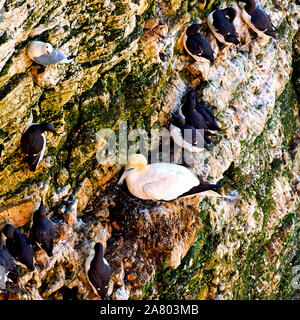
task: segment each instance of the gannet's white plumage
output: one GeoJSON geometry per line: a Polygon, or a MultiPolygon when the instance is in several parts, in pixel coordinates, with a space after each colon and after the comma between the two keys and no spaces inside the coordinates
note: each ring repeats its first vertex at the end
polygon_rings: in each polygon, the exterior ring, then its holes
{"type": "MultiPolygon", "coordinates": [[[[134,154],[129,157],[125,170],[125,171],[119,181],[120,185],[125,178],[129,192],[138,198],[146,200],[157,200],[170,201],[182,196],[191,196],[192,194],[186,195],[191,189],[200,185],[198,178],[193,175],[190,170],[185,167],[176,164],[168,163],[161,163],[147,164],[146,158],[140,154],[134,154]]],[[[207,189],[209,195],[216,195],[221,196],[217,193],[207,189]]],[[[198,191],[199,194],[202,191],[198,191]]]]}
{"type": "Polygon", "coordinates": [[[58,63],[58,62],[65,63],[71,63],[68,59],[64,54],[57,50],[53,48],[51,44],[39,41],[31,41],[27,47],[27,53],[30,58],[36,62],[41,65],[46,66],[58,63]]]}

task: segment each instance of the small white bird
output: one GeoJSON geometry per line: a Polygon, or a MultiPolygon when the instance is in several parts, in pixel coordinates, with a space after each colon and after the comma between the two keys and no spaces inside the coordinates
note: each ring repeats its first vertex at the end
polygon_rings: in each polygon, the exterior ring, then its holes
{"type": "Polygon", "coordinates": [[[70,61],[64,54],[57,50],[53,48],[51,44],[39,41],[33,41],[28,44],[27,49],[27,53],[29,57],[37,63],[43,66],[46,66],[55,64],[60,62],[61,63],[70,63],[70,61]]]}
{"type": "Polygon", "coordinates": [[[200,184],[198,178],[193,175],[190,170],[185,167],[176,164],[168,163],[156,163],[147,165],[147,160],[142,154],[135,154],[130,156],[126,165],[125,170],[118,183],[121,184],[126,179],[127,186],[131,194],[132,194],[138,198],[146,200],[157,200],[170,201],[182,197],[191,196],[200,193],[207,195],[220,197],[220,194],[211,190],[221,187],[220,185],[210,184],[200,184]]]}

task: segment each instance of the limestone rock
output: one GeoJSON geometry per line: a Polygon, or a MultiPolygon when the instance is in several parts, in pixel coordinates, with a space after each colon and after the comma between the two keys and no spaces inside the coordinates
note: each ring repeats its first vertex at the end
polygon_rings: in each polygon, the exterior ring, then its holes
{"type": "MultiPolygon", "coordinates": [[[[42,198],[47,205],[48,214],[55,227],[56,234],[53,258],[48,258],[42,250],[35,248],[36,272],[30,273],[20,267],[21,278],[19,285],[7,284],[8,299],[65,299],[68,291],[74,299],[97,299],[85,277],[84,264],[90,250],[99,240],[104,244],[106,257],[113,271],[110,289],[111,299],[147,298],[165,299],[291,299],[295,294],[287,283],[292,278],[291,265],[300,263],[296,252],[299,212],[300,125],[299,120],[300,69],[299,8],[293,0],[280,0],[280,7],[275,0],[257,1],[271,17],[280,39],[255,39],[240,15],[241,5],[234,1],[215,1],[210,8],[199,8],[198,1],[166,0],[67,1],[13,0],[1,1],[0,20],[0,230],[7,221],[29,233],[32,214],[42,198]],[[129,147],[120,157],[137,147],[137,141],[120,139],[120,122],[125,121],[128,135],[134,129],[144,130],[150,143],[151,130],[170,128],[170,112],[179,111],[189,86],[196,90],[199,101],[210,105],[224,131],[213,137],[212,151],[205,150],[192,158],[190,170],[204,182],[222,182],[224,196],[216,199],[201,196],[164,203],[139,200],[131,196],[126,187],[117,185],[124,163],[115,163],[114,154],[108,154],[103,164],[99,160],[100,147],[108,144],[107,139],[99,139],[104,128],[114,136],[117,151],[129,147]],[[196,63],[184,50],[182,40],[187,26],[196,21],[205,21],[207,12],[227,6],[233,6],[238,13],[234,22],[242,43],[219,50],[216,40],[204,24],[201,30],[214,48],[216,62],[212,66],[204,59],[196,63]],[[44,159],[34,173],[29,171],[20,148],[21,133],[28,122],[53,122],[59,136],[46,133],[47,147],[44,159]],[[26,45],[33,39],[46,41],[72,58],[70,64],[58,64],[42,70],[27,56],[26,45]]],[[[181,161],[181,153],[174,151],[173,161],[181,161]]]]}

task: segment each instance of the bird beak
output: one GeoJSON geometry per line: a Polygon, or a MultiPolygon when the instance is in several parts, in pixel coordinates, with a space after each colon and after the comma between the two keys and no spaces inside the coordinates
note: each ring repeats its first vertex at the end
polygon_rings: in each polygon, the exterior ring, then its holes
{"type": "Polygon", "coordinates": [[[131,168],[129,169],[124,171],[124,172],[118,182],[118,185],[122,184],[123,182],[126,178],[134,169],[135,168],[131,168]]]}
{"type": "Polygon", "coordinates": [[[51,54],[51,52],[49,51],[47,51],[48,56],[52,55],[51,54]]]}

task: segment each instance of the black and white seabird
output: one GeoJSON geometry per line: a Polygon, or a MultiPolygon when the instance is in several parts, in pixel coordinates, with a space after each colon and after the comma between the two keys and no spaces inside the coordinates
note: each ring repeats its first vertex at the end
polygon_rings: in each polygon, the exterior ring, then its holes
{"type": "Polygon", "coordinates": [[[242,11],[242,16],[244,20],[248,25],[258,36],[263,37],[266,35],[275,38],[273,39],[278,39],[278,37],[275,32],[275,27],[272,23],[270,17],[262,10],[256,7],[256,5],[255,0],[237,0],[240,2],[246,3],[242,11]]]}
{"type": "Polygon", "coordinates": [[[213,190],[218,189],[222,185],[210,184],[201,184],[197,177],[186,167],[172,163],[159,163],[147,164],[147,159],[141,154],[132,154],[129,158],[124,171],[118,183],[121,184],[126,179],[127,186],[130,193],[137,198],[145,200],[162,201],[171,201],[179,198],[192,196],[200,193],[205,196],[223,197],[221,195],[213,190]]]}
{"type": "Polygon", "coordinates": [[[206,37],[201,34],[201,33],[197,31],[201,28],[201,24],[193,24],[187,28],[186,32],[184,36],[183,42],[185,50],[197,61],[200,61],[200,58],[204,58],[210,61],[211,64],[215,63],[214,62],[214,54],[210,44],[206,37]]]}
{"type": "Polygon", "coordinates": [[[86,274],[89,282],[95,294],[101,297],[102,300],[108,300],[108,288],[110,280],[111,274],[111,269],[108,263],[104,257],[104,249],[102,243],[96,243],[94,247],[95,255],[87,258],[85,265],[86,274]]]}
{"type": "Polygon", "coordinates": [[[190,125],[196,129],[201,129],[205,130],[206,128],[206,122],[202,115],[195,110],[196,106],[196,94],[194,90],[190,89],[186,94],[184,103],[182,107],[182,112],[185,117],[186,124],[190,125]]]}
{"type": "Polygon", "coordinates": [[[15,284],[18,280],[19,274],[18,275],[18,270],[13,258],[11,255],[4,247],[2,239],[0,237],[0,259],[2,262],[0,265],[4,266],[6,271],[5,277],[6,277],[5,281],[9,281],[10,280],[14,282],[15,284]]]}
{"type": "Polygon", "coordinates": [[[53,256],[53,251],[55,231],[54,227],[51,221],[46,215],[46,211],[45,207],[41,201],[40,207],[34,212],[33,218],[33,222],[31,230],[31,235],[32,243],[35,242],[46,252],[49,257],[53,256]]]}
{"type": "Polygon", "coordinates": [[[172,113],[172,118],[170,128],[170,134],[176,144],[185,149],[191,152],[201,152],[205,147],[208,151],[210,149],[204,139],[204,131],[202,132],[196,129],[190,125],[186,124],[185,118],[181,115],[172,113]]]}
{"type": "Polygon", "coordinates": [[[27,237],[16,228],[9,224],[6,224],[3,230],[3,233],[6,237],[6,247],[9,252],[17,261],[26,266],[29,271],[33,271],[35,269],[34,265],[33,256],[33,249],[27,237]]]}
{"type": "Polygon", "coordinates": [[[234,8],[230,7],[220,10],[216,10],[210,13],[207,19],[208,25],[216,38],[218,42],[220,49],[222,49],[226,46],[223,45],[239,44],[238,35],[235,28],[233,22],[236,16],[237,12],[234,8]]]}
{"type": "Polygon", "coordinates": [[[52,123],[44,122],[40,124],[34,123],[27,125],[22,135],[21,140],[21,146],[23,151],[26,155],[26,161],[29,165],[30,171],[35,171],[39,162],[43,159],[44,154],[46,146],[46,139],[44,133],[45,131],[49,131],[57,135],[57,133],[52,123]]]}
{"type": "Polygon", "coordinates": [[[195,110],[202,115],[205,120],[206,124],[206,129],[214,131],[223,131],[219,126],[212,111],[207,105],[203,104],[201,104],[197,102],[196,105],[195,110]]]}

